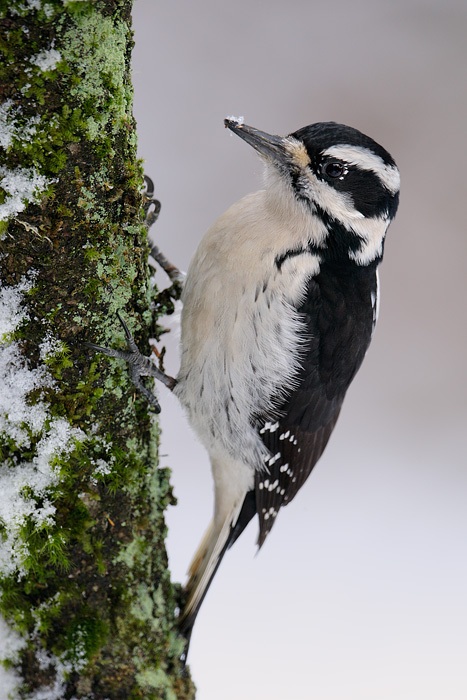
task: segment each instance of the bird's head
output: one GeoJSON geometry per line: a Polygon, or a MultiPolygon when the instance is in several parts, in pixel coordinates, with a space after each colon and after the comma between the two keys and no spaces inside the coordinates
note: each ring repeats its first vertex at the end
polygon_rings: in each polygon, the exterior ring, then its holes
{"type": "Polygon", "coordinates": [[[256,150],[266,163],[267,187],[273,189],[281,207],[281,199],[292,201],[314,219],[319,219],[320,226],[314,229],[321,231],[320,240],[311,241],[322,250],[323,256],[335,259],[344,257],[360,265],[367,265],[381,259],[386,231],[397,210],[399,196],[400,178],[398,168],[389,153],[372,139],[354,128],[332,122],[317,123],[300,129],[284,137],[268,134],[233,119],[225,119],[225,126],[238,135],[256,150]]]}

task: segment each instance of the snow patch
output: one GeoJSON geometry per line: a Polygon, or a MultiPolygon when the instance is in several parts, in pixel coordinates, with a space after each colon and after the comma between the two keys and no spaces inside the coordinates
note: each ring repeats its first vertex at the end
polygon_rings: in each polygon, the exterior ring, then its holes
{"type": "MultiPolygon", "coordinates": [[[[78,628],[78,634],[74,641],[74,651],[77,655],[77,659],[72,662],[66,659],[61,658],[43,649],[39,649],[36,654],[40,669],[46,669],[51,666],[55,669],[56,675],[52,684],[47,687],[36,690],[33,695],[29,696],[29,700],[62,700],[66,691],[66,681],[72,672],[80,672],[87,664],[87,660],[83,643],[84,635],[80,634],[78,628]]],[[[76,700],[75,696],[70,700],[76,700]]]]}
{"type": "Polygon", "coordinates": [[[4,618],[0,616],[0,637],[2,641],[2,652],[5,658],[14,662],[18,660],[18,654],[20,650],[26,646],[26,640],[8,625],[4,618]]]}
{"type": "Polygon", "coordinates": [[[31,142],[31,137],[35,135],[40,119],[39,114],[27,119],[19,120],[20,110],[14,104],[12,100],[6,100],[0,107],[0,146],[7,151],[10,147],[14,138],[23,142],[31,142]]]}
{"type": "Polygon", "coordinates": [[[33,168],[24,168],[18,167],[12,171],[4,167],[0,167],[0,187],[8,195],[0,206],[0,220],[7,220],[24,210],[27,204],[35,199],[46,187],[52,181],[40,174],[33,168]]]}
{"type": "Polygon", "coordinates": [[[244,120],[244,116],[241,116],[237,117],[232,115],[226,117],[227,120],[236,122],[239,126],[240,125],[244,124],[245,118],[244,120]]]}
{"type": "Polygon", "coordinates": [[[32,461],[39,474],[47,476],[50,483],[55,483],[58,479],[58,474],[55,474],[52,466],[56,458],[68,454],[74,449],[75,441],[83,441],[87,438],[85,434],[81,429],[71,427],[67,420],[59,418],[52,421],[46,435],[41,439],[37,445],[37,454],[32,461]]]}
{"type": "Polygon", "coordinates": [[[50,19],[53,15],[55,11],[54,7],[51,5],[46,3],[42,8],[47,19],[50,19]]]}
{"type": "Polygon", "coordinates": [[[43,428],[48,416],[47,408],[43,402],[39,401],[33,405],[28,405],[27,398],[32,391],[43,388],[54,388],[55,382],[45,365],[32,369],[28,368],[17,343],[13,343],[2,346],[0,352],[0,382],[2,389],[0,396],[0,434],[4,433],[20,446],[30,447],[30,433],[37,435],[43,428]]]}
{"type": "Polygon", "coordinates": [[[114,456],[113,459],[108,462],[100,458],[95,460],[95,468],[92,473],[97,476],[106,476],[112,472],[112,465],[115,461],[114,456]]]}
{"type": "Polygon", "coordinates": [[[54,387],[54,382],[45,366],[29,370],[15,342],[2,347],[0,354],[0,382],[3,388],[0,398],[0,434],[13,441],[20,447],[29,448],[32,436],[45,431],[35,448],[36,453],[29,462],[18,464],[13,456],[0,464],[0,521],[3,529],[0,545],[0,569],[4,575],[22,568],[22,563],[28,554],[27,543],[22,540],[22,530],[26,521],[32,519],[37,527],[52,526],[55,509],[49,498],[50,490],[60,481],[60,475],[55,463],[58,458],[69,453],[74,449],[76,441],[83,441],[86,437],[84,432],[71,426],[64,418],[51,419],[46,404],[40,401],[33,405],[28,404],[28,396],[33,389],[54,387]]]}
{"type": "Polygon", "coordinates": [[[15,132],[14,125],[14,120],[11,119],[11,113],[13,105],[13,100],[6,100],[0,107],[0,146],[6,150],[8,149],[11,144],[15,132]]]}
{"type": "MultiPolygon", "coordinates": [[[[0,616],[0,639],[2,659],[10,661],[14,663],[18,660],[18,652],[26,645],[26,641],[8,625],[4,619],[0,616]]],[[[17,698],[16,690],[22,682],[22,680],[18,673],[12,668],[6,669],[0,665],[0,700],[7,700],[7,698],[17,698]]]]}
{"type": "MultiPolygon", "coordinates": [[[[83,431],[72,427],[64,418],[52,418],[45,402],[39,401],[31,405],[28,399],[31,392],[43,389],[53,389],[56,383],[45,365],[30,369],[16,342],[5,343],[5,335],[12,333],[27,315],[21,304],[23,295],[29,291],[33,282],[24,277],[16,287],[2,289],[0,296],[0,338],[4,343],[0,350],[0,436],[22,448],[31,448],[32,438],[42,434],[29,461],[19,463],[14,453],[0,465],[0,569],[4,575],[21,569],[23,561],[28,554],[27,544],[22,537],[22,530],[26,521],[32,519],[38,528],[53,524],[55,508],[50,499],[50,490],[59,482],[60,474],[56,467],[57,458],[70,453],[74,449],[76,441],[82,441],[87,437],[83,431]]],[[[54,343],[49,336],[45,341],[45,348],[54,343]]]]}
{"type": "Polygon", "coordinates": [[[45,361],[63,351],[64,344],[62,340],[54,338],[48,330],[43,340],[39,345],[40,351],[40,356],[41,360],[45,361]]]}
{"type": "Polygon", "coordinates": [[[36,655],[40,668],[45,669],[53,665],[56,671],[56,676],[52,684],[47,687],[35,690],[33,694],[29,696],[29,700],[62,700],[66,692],[65,675],[68,670],[63,663],[53,655],[48,653],[44,650],[39,650],[36,655]]]}
{"type": "Polygon", "coordinates": [[[14,331],[27,316],[25,309],[21,307],[23,295],[29,292],[33,287],[35,274],[30,274],[29,277],[22,277],[19,283],[16,287],[3,287],[0,291],[0,343],[5,342],[10,334],[14,331]]]}
{"type": "Polygon", "coordinates": [[[51,48],[51,49],[43,51],[39,53],[35,56],[30,59],[30,62],[34,65],[38,66],[40,70],[45,71],[49,71],[54,70],[56,66],[61,60],[61,56],[60,52],[55,49],[51,48]]]}

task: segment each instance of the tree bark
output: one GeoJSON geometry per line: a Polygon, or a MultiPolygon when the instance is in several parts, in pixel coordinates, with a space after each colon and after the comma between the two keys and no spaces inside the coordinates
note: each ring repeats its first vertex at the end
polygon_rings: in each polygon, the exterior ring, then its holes
{"type": "Polygon", "coordinates": [[[133,391],[124,362],[93,355],[83,344],[86,340],[108,347],[126,347],[115,312],[120,310],[141,349],[148,351],[148,339],[161,332],[154,319],[166,309],[151,289],[147,265],[146,231],[142,216],[143,175],[137,159],[130,73],[132,0],[23,0],[6,3],[0,11],[1,47],[0,92],[0,611],[9,628],[10,645],[0,649],[0,656],[17,679],[17,698],[112,700],[194,698],[194,686],[179,660],[184,645],[175,628],[177,589],[170,581],[165,548],[164,508],[173,501],[168,470],[157,468],[158,428],[144,400],[133,391]]]}

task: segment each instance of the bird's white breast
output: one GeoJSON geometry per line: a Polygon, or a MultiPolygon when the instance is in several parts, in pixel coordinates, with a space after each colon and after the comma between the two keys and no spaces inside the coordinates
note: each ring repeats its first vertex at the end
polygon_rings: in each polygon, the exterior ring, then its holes
{"type": "Polygon", "coordinates": [[[305,340],[303,323],[296,309],[302,301],[308,279],[319,271],[319,259],[308,251],[286,258],[280,267],[275,263],[276,253],[298,248],[313,236],[299,225],[284,226],[271,209],[265,192],[261,191],[242,199],[221,216],[205,235],[190,266],[183,295],[181,364],[176,392],[187,411],[191,423],[212,456],[220,457],[225,452],[253,468],[259,468],[269,455],[254,427],[255,416],[273,414],[274,402],[291,387],[300,363],[299,347],[305,340]]]}

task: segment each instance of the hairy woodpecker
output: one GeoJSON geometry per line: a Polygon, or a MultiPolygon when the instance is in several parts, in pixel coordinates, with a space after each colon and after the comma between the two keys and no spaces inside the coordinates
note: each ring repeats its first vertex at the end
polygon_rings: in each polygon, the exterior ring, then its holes
{"type": "MultiPolygon", "coordinates": [[[[265,162],[265,188],[240,200],[225,212],[205,234],[189,267],[182,295],[181,367],[176,380],[166,376],[141,356],[126,328],[129,353],[107,350],[107,354],[125,357],[132,365],[133,380],[140,384],[139,376],[152,373],[176,393],[188,415],[189,420],[210,455],[215,490],[214,517],[191,563],[180,627],[189,636],[198,611],[222,557],[257,513],[259,524],[258,547],[262,546],[282,507],[293,499],[323,452],[336,423],[347,390],[368,349],[378,313],[378,287],[377,268],[382,259],[385,234],[398,206],[400,178],[395,162],[384,148],[354,128],[331,122],[311,124],[285,137],[267,134],[232,118],[224,120],[226,126],[254,148],[265,162]]],[[[173,280],[181,275],[168,263],[173,280]]]]}

